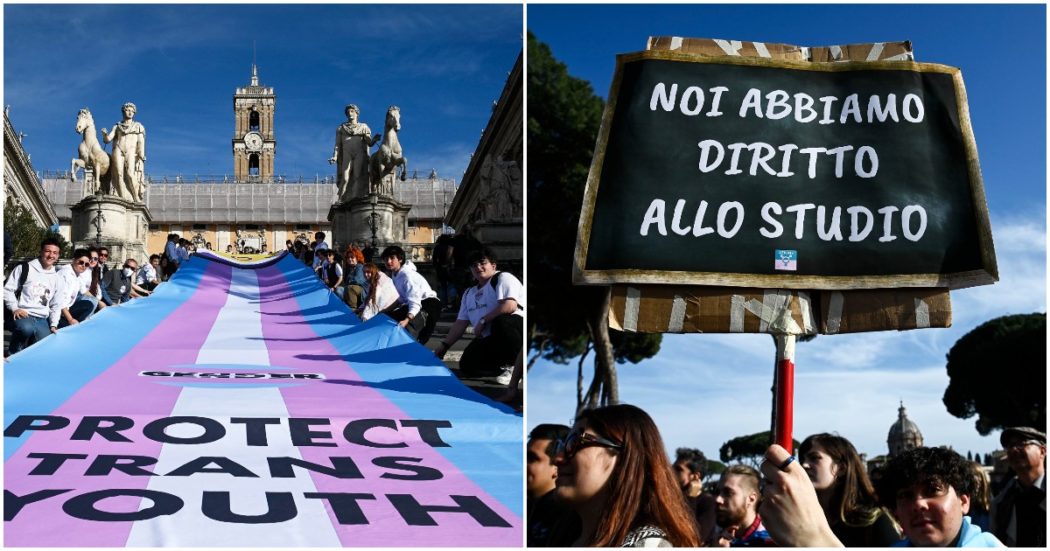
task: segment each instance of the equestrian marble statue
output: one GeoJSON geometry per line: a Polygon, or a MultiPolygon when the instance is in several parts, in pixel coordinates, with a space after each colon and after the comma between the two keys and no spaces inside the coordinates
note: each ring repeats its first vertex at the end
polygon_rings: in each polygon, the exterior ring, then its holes
{"type": "Polygon", "coordinates": [[[96,135],[96,128],[91,112],[87,107],[79,110],[75,127],[75,131],[82,135],[82,140],[78,148],[79,157],[71,160],[70,180],[75,180],[77,169],[85,169],[85,178],[86,190],[88,194],[93,194],[101,190],[104,193],[109,193],[109,179],[110,157],[100,145],[96,135]],[[91,177],[87,179],[88,173],[87,168],[91,168],[91,177]]]}
{"type": "Polygon", "coordinates": [[[390,106],[386,114],[382,145],[370,158],[370,178],[372,189],[375,193],[382,195],[392,195],[393,190],[384,188],[383,181],[386,176],[392,174],[396,168],[400,167],[400,179],[405,182],[407,174],[407,160],[403,155],[403,151],[397,134],[401,130],[399,106],[390,106]]]}

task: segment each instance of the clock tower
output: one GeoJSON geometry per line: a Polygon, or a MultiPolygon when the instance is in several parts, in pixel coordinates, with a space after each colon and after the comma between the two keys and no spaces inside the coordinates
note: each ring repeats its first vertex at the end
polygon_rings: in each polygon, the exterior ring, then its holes
{"type": "Polygon", "coordinates": [[[273,182],[276,143],[273,125],[276,98],[272,88],[259,85],[256,66],[253,62],[250,86],[237,88],[233,97],[235,125],[232,147],[234,166],[234,176],[237,181],[262,182],[273,182]]]}

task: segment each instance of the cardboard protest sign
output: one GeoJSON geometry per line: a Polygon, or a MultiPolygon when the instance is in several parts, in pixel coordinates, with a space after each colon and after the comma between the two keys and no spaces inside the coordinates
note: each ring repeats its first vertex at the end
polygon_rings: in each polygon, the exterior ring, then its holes
{"type": "Polygon", "coordinates": [[[731,56],[754,57],[799,61],[820,62],[851,61],[889,61],[914,60],[911,41],[865,43],[824,46],[805,46],[765,42],[673,36],[650,36],[647,42],[646,50],[667,50],[703,56],[731,56]]]}
{"type": "Polygon", "coordinates": [[[770,323],[780,318],[780,313],[786,309],[801,334],[835,334],[882,330],[904,330],[951,326],[951,309],[949,293],[941,289],[924,289],[920,288],[838,291],[776,290],[726,287],[656,285],[612,285],[609,312],[609,327],[620,331],[650,333],[771,333],[779,329],[770,323]]]}
{"type": "Polygon", "coordinates": [[[195,256],[151,297],[104,310],[88,322],[63,330],[16,355],[5,366],[5,519],[5,546],[87,547],[143,547],[520,546],[522,542],[522,423],[511,409],[468,390],[428,351],[384,315],[362,324],[302,263],[284,253],[276,259],[243,266],[211,255],[195,256]]]}
{"type": "Polygon", "coordinates": [[[620,55],[585,193],[573,280],[582,284],[646,283],[800,289],[842,289],[911,287],[962,287],[990,283],[998,277],[982,184],[960,71],[950,67],[910,62],[814,63],[739,57],[708,57],[664,51],[620,55]]]}

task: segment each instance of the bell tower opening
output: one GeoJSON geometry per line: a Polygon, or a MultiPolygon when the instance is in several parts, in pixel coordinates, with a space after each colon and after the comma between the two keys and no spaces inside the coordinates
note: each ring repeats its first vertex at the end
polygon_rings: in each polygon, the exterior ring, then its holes
{"type": "Polygon", "coordinates": [[[258,132],[260,129],[260,119],[258,111],[253,107],[250,113],[249,118],[249,126],[248,130],[258,132]]]}
{"type": "Polygon", "coordinates": [[[260,159],[258,154],[253,153],[249,156],[248,163],[248,176],[251,178],[256,178],[260,176],[260,159]]]}

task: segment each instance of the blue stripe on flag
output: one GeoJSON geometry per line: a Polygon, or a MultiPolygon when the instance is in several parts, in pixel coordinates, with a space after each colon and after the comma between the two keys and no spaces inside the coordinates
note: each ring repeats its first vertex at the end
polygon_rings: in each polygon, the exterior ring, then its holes
{"type": "Polygon", "coordinates": [[[394,330],[395,322],[387,316],[378,316],[363,324],[337,296],[327,290],[316,276],[293,257],[289,256],[276,264],[294,290],[293,295],[311,328],[320,336],[325,337],[362,378],[411,417],[417,419],[455,419],[450,433],[455,446],[435,448],[488,493],[517,515],[522,515],[522,474],[524,470],[523,423],[520,415],[507,405],[494,401],[462,384],[429,349],[417,344],[404,330],[394,330]],[[512,468],[498,468],[495,458],[512,468]]]}

